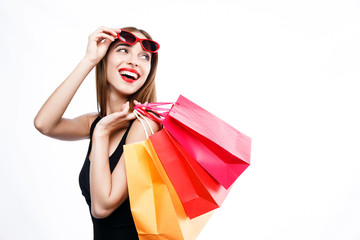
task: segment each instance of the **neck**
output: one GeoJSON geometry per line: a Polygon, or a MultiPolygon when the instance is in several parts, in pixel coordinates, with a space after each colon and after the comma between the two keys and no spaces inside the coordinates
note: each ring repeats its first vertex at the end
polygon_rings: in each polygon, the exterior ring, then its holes
{"type": "Polygon", "coordinates": [[[123,105],[124,104],[129,100],[123,96],[121,96],[118,94],[113,93],[115,92],[109,91],[107,99],[106,110],[106,115],[112,114],[112,113],[120,111],[123,105]]]}

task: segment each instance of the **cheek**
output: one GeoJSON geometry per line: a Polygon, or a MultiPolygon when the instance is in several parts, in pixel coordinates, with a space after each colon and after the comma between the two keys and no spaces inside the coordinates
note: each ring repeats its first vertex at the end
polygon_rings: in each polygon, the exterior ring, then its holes
{"type": "Polygon", "coordinates": [[[151,64],[150,63],[144,67],[144,72],[146,76],[146,78],[147,78],[150,72],[151,68],[151,64]]]}
{"type": "Polygon", "coordinates": [[[110,55],[107,59],[106,69],[107,73],[107,74],[111,74],[113,71],[111,70],[115,68],[114,67],[116,68],[119,63],[119,60],[115,57],[110,55]]]}
{"type": "Polygon", "coordinates": [[[117,57],[113,54],[109,54],[107,60],[107,65],[108,65],[112,66],[117,64],[118,61],[119,63],[119,58],[117,57]]]}

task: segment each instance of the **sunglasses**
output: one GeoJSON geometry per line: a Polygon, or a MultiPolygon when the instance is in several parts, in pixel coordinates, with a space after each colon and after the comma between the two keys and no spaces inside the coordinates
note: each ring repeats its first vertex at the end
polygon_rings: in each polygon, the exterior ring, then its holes
{"type": "Polygon", "coordinates": [[[143,49],[151,53],[155,53],[159,50],[160,46],[158,43],[150,39],[141,39],[136,36],[130,32],[123,30],[121,30],[121,32],[117,34],[120,41],[129,45],[133,45],[139,41],[140,42],[143,49]]]}

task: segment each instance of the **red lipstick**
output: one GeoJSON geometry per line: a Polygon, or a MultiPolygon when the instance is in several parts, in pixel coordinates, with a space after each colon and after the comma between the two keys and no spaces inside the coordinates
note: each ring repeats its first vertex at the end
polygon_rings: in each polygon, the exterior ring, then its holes
{"type": "Polygon", "coordinates": [[[122,68],[118,70],[122,79],[127,82],[132,83],[137,81],[140,77],[140,73],[135,70],[136,69],[126,68],[122,68]]]}

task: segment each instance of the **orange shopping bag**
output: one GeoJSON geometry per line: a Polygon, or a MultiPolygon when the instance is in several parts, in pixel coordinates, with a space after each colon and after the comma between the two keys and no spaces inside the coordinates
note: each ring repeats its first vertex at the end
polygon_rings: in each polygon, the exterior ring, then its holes
{"type": "Polygon", "coordinates": [[[199,217],[190,220],[185,211],[180,200],[165,171],[149,139],[146,141],[128,145],[124,145],[124,151],[128,188],[131,210],[140,240],[150,239],[169,240],[195,239],[210,217],[212,213],[210,212],[199,217]]]}

